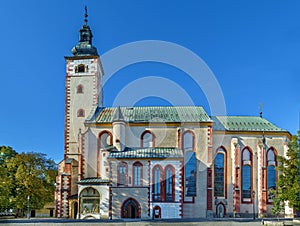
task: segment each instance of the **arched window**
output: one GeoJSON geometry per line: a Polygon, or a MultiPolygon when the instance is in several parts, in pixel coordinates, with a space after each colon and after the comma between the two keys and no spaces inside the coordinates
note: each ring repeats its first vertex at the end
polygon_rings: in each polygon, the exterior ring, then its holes
{"type": "Polygon", "coordinates": [[[226,173],[225,168],[226,170],[225,163],[226,157],[226,153],[224,149],[223,148],[219,148],[217,151],[217,153],[214,160],[214,196],[217,197],[224,197],[226,196],[225,191],[225,187],[226,173]]]}
{"type": "Polygon", "coordinates": [[[120,162],[118,165],[118,186],[127,186],[128,182],[127,180],[127,176],[128,168],[127,163],[123,162],[120,162]]]}
{"type": "Polygon", "coordinates": [[[79,94],[83,93],[83,85],[78,85],[76,89],[76,92],[79,94]]]}
{"type": "Polygon", "coordinates": [[[166,193],[165,191],[166,196],[165,200],[168,202],[173,202],[175,198],[175,188],[174,177],[175,171],[173,166],[167,166],[165,170],[165,185],[166,193]]]}
{"type": "Polygon", "coordinates": [[[161,194],[162,196],[162,182],[161,184],[162,178],[162,168],[159,166],[155,166],[153,169],[153,200],[156,201],[161,201],[162,199],[161,194]]]}
{"type": "Polygon", "coordinates": [[[85,117],[85,111],[83,109],[79,109],[77,112],[77,117],[85,117]]]}
{"type": "Polygon", "coordinates": [[[155,206],[153,209],[153,214],[154,218],[161,218],[161,208],[159,206],[155,206]]]}
{"type": "Polygon", "coordinates": [[[251,194],[252,188],[252,154],[248,148],[245,148],[242,152],[242,201],[245,202],[251,202],[251,198],[252,198],[251,194]]]}
{"type": "Polygon", "coordinates": [[[79,64],[81,65],[75,66],[75,73],[82,73],[86,72],[86,66],[83,64],[79,64]]]}
{"type": "Polygon", "coordinates": [[[192,197],[196,196],[197,184],[197,163],[196,156],[194,148],[195,148],[195,136],[193,132],[188,130],[183,133],[183,137],[182,146],[184,154],[185,166],[184,164],[185,186],[185,197],[189,197],[191,198],[185,198],[185,201],[192,201],[191,196],[192,197]]]}
{"type": "Polygon", "coordinates": [[[191,131],[186,131],[185,133],[184,131],[183,138],[183,150],[186,151],[194,151],[194,147],[195,139],[194,139],[195,137],[193,132],[191,131]]]}
{"type": "Polygon", "coordinates": [[[151,131],[147,130],[143,132],[141,136],[141,147],[154,147],[155,145],[155,136],[151,131]]]}
{"type": "Polygon", "coordinates": [[[272,148],[267,151],[267,182],[268,198],[268,202],[272,202],[273,199],[275,194],[276,189],[277,175],[276,168],[277,164],[275,151],[272,148]]]}
{"type": "Polygon", "coordinates": [[[104,149],[112,145],[113,145],[113,139],[112,134],[108,131],[104,131],[100,133],[99,136],[99,150],[102,149],[104,149]]]}
{"type": "Polygon", "coordinates": [[[136,186],[142,186],[143,174],[143,165],[139,162],[135,162],[133,165],[133,185],[136,186]]]}

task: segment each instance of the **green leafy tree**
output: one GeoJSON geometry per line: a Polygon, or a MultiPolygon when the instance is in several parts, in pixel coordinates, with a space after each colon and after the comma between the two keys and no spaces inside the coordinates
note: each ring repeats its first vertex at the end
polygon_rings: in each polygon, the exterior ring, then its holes
{"type": "Polygon", "coordinates": [[[30,153],[23,153],[19,154],[11,148],[3,146],[4,147],[0,147],[0,212],[7,209],[21,210],[21,212],[25,212],[27,209],[27,198],[30,197],[30,209],[41,209],[46,203],[54,201],[55,180],[57,173],[57,168],[55,162],[52,160],[47,158],[45,154],[32,152],[30,153]]]}
{"type": "Polygon", "coordinates": [[[0,211],[13,208],[14,206],[11,199],[13,195],[14,189],[14,172],[12,172],[8,171],[8,169],[7,164],[10,159],[14,158],[17,154],[17,152],[10,147],[6,146],[1,146],[0,149],[0,211]]]}
{"type": "Polygon", "coordinates": [[[27,208],[27,197],[30,196],[30,209],[38,209],[42,208],[48,202],[54,201],[55,179],[57,170],[55,162],[53,160],[47,159],[45,154],[31,152],[33,153],[22,153],[17,155],[8,162],[8,168],[10,172],[15,172],[15,188],[12,202],[13,202],[16,208],[24,210],[27,208]]]}
{"type": "Polygon", "coordinates": [[[273,214],[279,214],[283,210],[284,206],[284,202],[287,201],[289,206],[290,207],[296,210],[300,210],[299,193],[299,146],[300,132],[298,132],[298,135],[294,135],[288,145],[289,148],[287,152],[286,157],[278,156],[279,165],[278,168],[280,173],[277,186],[277,193],[274,201],[273,214]]]}

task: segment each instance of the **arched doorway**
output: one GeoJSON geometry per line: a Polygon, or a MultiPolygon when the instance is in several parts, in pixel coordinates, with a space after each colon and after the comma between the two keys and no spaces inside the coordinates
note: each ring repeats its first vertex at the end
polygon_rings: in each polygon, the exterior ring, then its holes
{"type": "Polygon", "coordinates": [[[121,208],[121,218],[138,218],[142,217],[140,215],[141,210],[140,209],[140,204],[135,200],[131,198],[125,200],[121,208]]]}
{"type": "Polygon", "coordinates": [[[223,203],[219,203],[216,208],[217,217],[222,218],[226,215],[226,209],[223,203]]]}

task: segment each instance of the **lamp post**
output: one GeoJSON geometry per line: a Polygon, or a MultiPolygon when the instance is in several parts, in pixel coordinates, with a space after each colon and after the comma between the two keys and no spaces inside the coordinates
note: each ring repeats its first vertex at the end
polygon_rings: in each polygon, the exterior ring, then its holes
{"type": "Polygon", "coordinates": [[[153,190],[151,194],[152,194],[151,200],[152,212],[152,220],[154,220],[154,214],[153,203],[154,193],[153,190]]]}
{"type": "MultiPolygon", "coordinates": [[[[30,219],[30,195],[28,195],[27,198],[27,218],[30,219]]],[[[28,170],[28,177],[30,174],[30,163],[28,162],[26,163],[28,170]]]]}
{"type": "Polygon", "coordinates": [[[27,209],[28,207],[27,212],[27,218],[30,219],[30,197],[28,194],[27,199],[27,209]]]}
{"type": "Polygon", "coordinates": [[[253,218],[255,221],[255,192],[253,189],[252,193],[253,205],[253,218]]]}

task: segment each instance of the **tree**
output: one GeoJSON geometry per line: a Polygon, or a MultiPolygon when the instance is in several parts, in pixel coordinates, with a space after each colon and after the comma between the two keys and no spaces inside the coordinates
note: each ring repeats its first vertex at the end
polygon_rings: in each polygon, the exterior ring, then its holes
{"type": "Polygon", "coordinates": [[[300,209],[299,190],[299,150],[300,132],[299,130],[298,135],[294,135],[288,145],[288,150],[285,157],[281,156],[278,156],[279,165],[278,169],[280,173],[277,186],[277,193],[274,202],[273,213],[280,213],[283,209],[285,201],[287,202],[290,208],[296,209],[300,209]]]}
{"type": "Polygon", "coordinates": [[[13,208],[13,204],[11,198],[13,194],[14,182],[14,174],[13,172],[9,172],[7,168],[7,164],[10,159],[15,157],[18,153],[10,147],[8,146],[1,146],[0,149],[0,211],[13,208]]]}
{"type": "Polygon", "coordinates": [[[46,155],[41,153],[23,153],[19,154],[10,147],[0,147],[0,212],[4,210],[11,209],[20,210],[24,212],[27,208],[27,197],[30,196],[30,209],[41,209],[46,203],[54,201],[55,181],[57,173],[57,168],[55,163],[53,160],[46,158],[46,155]]]}
{"type": "Polygon", "coordinates": [[[14,199],[15,207],[23,210],[27,208],[27,197],[30,196],[30,209],[38,209],[42,208],[48,202],[54,201],[55,179],[57,170],[55,162],[53,160],[47,159],[45,154],[31,152],[33,153],[22,153],[17,155],[9,160],[8,167],[9,171],[15,172],[15,186],[14,199]]]}

